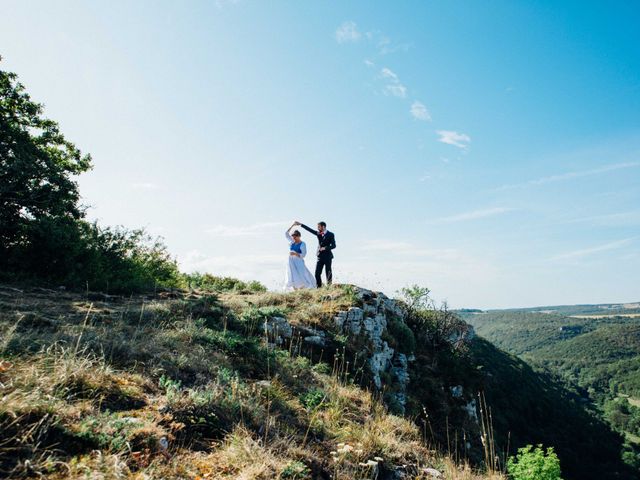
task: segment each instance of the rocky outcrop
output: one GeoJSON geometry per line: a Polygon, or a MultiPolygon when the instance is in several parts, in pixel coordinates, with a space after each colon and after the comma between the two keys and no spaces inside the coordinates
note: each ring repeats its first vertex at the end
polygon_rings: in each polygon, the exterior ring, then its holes
{"type": "Polygon", "coordinates": [[[410,380],[407,356],[393,349],[384,338],[388,333],[388,325],[390,321],[404,321],[404,313],[395,300],[390,299],[383,294],[355,287],[355,293],[362,306],[351,308],[347,311],[339,312],[334,318],[336,328],[347,336],[350,344],[359,345],[361,350],[368,353],[367,362],[374,386],[379,390],[383,387],[382,377],[386,374],[392,381],[393,385],[388,385],[390,394],[393,398],[394,404],[399,413],[403,413],[406,403],[406,390],[410,380]]]}
{"type": "MultiPolygon", "coordinates": [[[[365,364],[373,387],[379,390],[385,389],[385,399],[392,404],[396,413],[404,413],[407,400],[407,390],[411,381],[409,371],[410,364],[413,360],[413,356],[394,348],[389,342],[391,335],[389,328],[391,322],[405,322],[405,314],[400,304],[395,300],[389,298],[384,294],[353,286],[357,304],[344,311],[340,311],[334,316],[331,331],[325,331],[316,327],[300,325],[292,326],[283,317],[274,317],[265,322],[265,331],[274,344],[280,345],[293,338],[300,338],[301,344],[312,347],[331,348],[333,340],[338,334],[346,339],[346,348],[355,355],[357,359],[365,364]]],[[[449,342],[454,345],[470,341],[475,335],[472,327],[463,322],[450,334],[449,342]]],[[[462,386],[452,388],[452,397],[462,398],[462,386]]]]}

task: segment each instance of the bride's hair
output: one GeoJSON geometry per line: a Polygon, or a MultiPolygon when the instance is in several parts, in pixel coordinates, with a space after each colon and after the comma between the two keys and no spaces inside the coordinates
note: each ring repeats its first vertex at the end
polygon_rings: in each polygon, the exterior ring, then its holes
{"type": "Polygon", "coordinates": [[[301,234],[299,230],[294,230],[292,234],[292,236],[301,236],[301,234]]]}

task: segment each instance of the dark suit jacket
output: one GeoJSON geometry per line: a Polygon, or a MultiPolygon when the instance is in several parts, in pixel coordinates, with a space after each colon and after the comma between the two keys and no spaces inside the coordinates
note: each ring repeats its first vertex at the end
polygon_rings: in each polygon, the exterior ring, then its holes
{"type": "Polygon", "coordinates": [[[299,225],[309,232],[315,235],[318,239],[319,244],[317,255],[320,258],[333,258],[332,250],[336,248],[335,237],[333,233],[327,230],[326,229],[324,235],[303,224],[299,225]],[[324,251],[318,250],[323,246],[325,249],[324,251]]]}

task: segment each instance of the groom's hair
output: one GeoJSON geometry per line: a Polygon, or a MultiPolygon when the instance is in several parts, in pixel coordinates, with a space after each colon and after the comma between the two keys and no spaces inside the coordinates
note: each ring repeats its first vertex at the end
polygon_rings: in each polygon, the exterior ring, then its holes
{"type": "Polygon", "coordinates": [[[326,228],[326,223],[324,221],[320,221],[319,223],[318,221],[318,225],[320,225],[326,228]]]}

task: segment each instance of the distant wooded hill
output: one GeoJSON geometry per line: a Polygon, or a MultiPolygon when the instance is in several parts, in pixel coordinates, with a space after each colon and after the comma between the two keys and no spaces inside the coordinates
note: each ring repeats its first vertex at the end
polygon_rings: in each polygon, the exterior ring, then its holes
{"type": "Polygon", "coordinates": [[[457,313],[475,327],[478,334],[504,349],[519,356],[540,371],[547,371],[557,376],[587,404],[591,403],[594,409],[615,428],[628,436],[623,456],[628,464],[640,469],[640,314],[639,303],[611,304],[539,307],[522,309],[479,311],[465,309],[457,313]]]}

